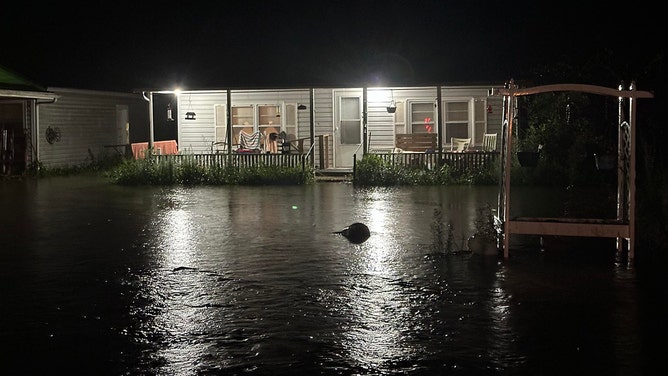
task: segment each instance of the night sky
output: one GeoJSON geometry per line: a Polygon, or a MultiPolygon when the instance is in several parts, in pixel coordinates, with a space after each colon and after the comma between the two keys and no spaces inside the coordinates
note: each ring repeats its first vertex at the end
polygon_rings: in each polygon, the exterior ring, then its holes
{"type": "Polygon", "coordinates": [[[69,5],[65,1],[39,3],[25,1],[3,6],[0,14],[3,43],[0,53],[0,65],[42,86],[121,91],[181,87],[190,88],[259,87],[376,84],[450,84],[504,82],[510,78],[529,79],[537,67],[562,61],[578,64],[604,52],[620,63],[616,77],[639,80],[640,89],[653,89],[660,84],[651,81],[647,73],[663,62],[665,40],[659,30],[659,10],[653,6],[637,7],[645,2],[630,2],[618,8],[581,1],[542,2],[538,1],[367,1],[247,1],[184,2],[187,6],[178,8],[171,2],[147,3],[142,1],[90,2],[69,5]]]}

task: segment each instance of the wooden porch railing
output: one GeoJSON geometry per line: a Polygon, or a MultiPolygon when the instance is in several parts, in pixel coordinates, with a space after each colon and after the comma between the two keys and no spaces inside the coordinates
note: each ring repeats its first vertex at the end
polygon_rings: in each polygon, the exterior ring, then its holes
{"type": "Polygon", "coordinates": [[[461,171],[475,170],[489,167],[498,160],[498,152],[471,151],[469,152],[442,152],[440,162],[438,153],[419,153],[415,152],[407,153],[367,153],[373,155],[390,164],[404,166],[412,166],[422,168],[433,169],[438,166],[445,165],[451,166],[454,170],[461,171]]]}
{"type": "Polygon", "coordinates": [[[281,167],[298,167],[305,168],[306,164],[306,157],[302,154],[286,154],[246,153],[235,153],[231,154],[188,154],[166,155],[151,155],[157,161],[172,161],[178,164],[180,163],[193,162],[200,166],[208,168],[232,166],[241,167],[276,166],[281,167]]]}
{"type": "MultiPolygon", "coordinates": [[[[312,163],[308,154],[286,154],[276,153],[272,154],[260,153],[235,153],[231,154],[187,154],[165,155],[151,155],[157,161],[172,161],[176,163],[194,162],[198,165],[206,168],[231,166],[242,167],[274,166],[283,167],[299,167],[304,168],[312,163]]],[[[459,152],[442,152],[440,162],[438,153],[420,153],[416,152],[406,153],[369,153],[392,165],[411,166],[418,168],[434,169],[443,165],[448,165],[456,171],[464,171],[487,168],[497,161],[499,153],[495,152],[472,151],[463,153],[459,152]]],[[[321,159],[321,166],[327,166],[326,162],[321,159]]]]}

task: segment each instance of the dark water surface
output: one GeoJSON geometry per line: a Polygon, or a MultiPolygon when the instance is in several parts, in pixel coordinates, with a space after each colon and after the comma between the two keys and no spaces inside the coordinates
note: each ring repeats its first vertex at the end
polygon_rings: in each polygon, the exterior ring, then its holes
{"type": "Polygon", "coordinates": [[[453,222],[457,247],[470,232],[474,210],[485,202],[496,203],[496,187],[416,187],[359,190],[347,184],[325,183],[300,187],[118,187],[96,178],[71,177],[18,182],[0,181],[0,263],[0,375],[84,374],[89,375],[509,375],[641,375],[663,366],[665,295],[657,274],[660,268],[628,268],[612,256],[578,257],[588,250],[570,250],[559,255],[534,251],[515,251],[509,260],[435,251],[431,227],[434,209],[442,206],[445,219],[453,222]],[[359,246],[331,233],[357,221],[368,224],[372,238],[359,246]]]}

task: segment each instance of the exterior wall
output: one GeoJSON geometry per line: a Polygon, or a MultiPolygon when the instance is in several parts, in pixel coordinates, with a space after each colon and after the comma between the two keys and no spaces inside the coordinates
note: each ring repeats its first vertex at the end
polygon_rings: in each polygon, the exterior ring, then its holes
{"type": "MultiPolygon", "coordinates": [[[[61,97],[54,103],[37,105],[38,125],[36,138],[38,145],[38,159],[46,167],[70,167],[92,162],[96,158],[100,158],[114,150],[103,146],[120,144],[123,139],[127,140],[127,129],[120,129],[117,120],[117,106],[127,106],[129,113],[142,110],[147,108],[146,102],[138,95],[119,93],[59,88],[49,89],[61,97]],[[48,127],[59,132],[59,140],[48,142],[46,136],[48,127]]],[[[129,120],[131,124],[133,115],[129,114],[129,120]]],[[[144,123],[136,126],[146,126],[144,123]]]]}
{"type": "MultiPolygon", "coordinates": [[[[436,87],[416,87],[414,88],[375,89],[369,89],[367,93],[368,97],[367,109],[368,113],[367,124],[367,134],[370,151],[390,150],[395,147],[395,133],[410,133],[408,121],[408,101],[433,101],[436,106],[438,91],[436,87]],[[393,114],[387,112],[387,107],[391,100],[395,100],[399,110],[393,114]]],[[[490,95],[491,86],[473,86],[469,87],[441,87],[441,100],[446,101],[452,99],[460,99],[480,101],[485,101],[485,105],[491,105],[492,113],[486,113],[486,129],[477,129],[476,139],[481,139],[483,133],[501,133],[502,103],[502,97],[490,95]]],[[[449,144],[449,140],[443,139],[443,145],[449,144]]]]}
{"type": "MultiPolygon", "coordinates": [[[[331,89],[314,89],[314,117],[315,135],[329,135],[328,140],[328,159],[331,167],[334,160],[334,135],[333,131],[334,109],[334,91],[331,89]]],[[[318,156],[320,152],[319,147],[316,144],[315,155],[318,156]]],[[[304,131],[308,132],[308,127],[303,127],[304,131]]],[[[302,137],[308,137],[307,133],[302,137]]]]}
{"type": "Polygon", "coordinates": [[[368,99],[367,109],[368,113],[367,124],[367,135],[370,151],[379,150],[390,150],[394,148],[395,144],[395,133],[407,133],[405,128],[397,131],[395,124],[407,124],[407,120],[408,114],[406,105],[409,100],[414,101],[432,101],[436,104],[437,92],[436,87],[424,87],[422,88],[405,88],[383,89],[378,90],[370,89],[367,91],[368,99]],[[387,112],[387,107],[392,99],[398,104],[399,110],[392,114],[387,112]]]}
{"type": "Polygon", "coordinates": [[[181,94],[178,99],[178,137],[177,142],[180,153],[189,154],[197,154],[210,153],[214,139],[215,127],[214,129],[215,114],[214,110],[216,105],[226,106],[227,101],[225,92],[211,92],[213,93],[189,94],[181,94]],[[193,120],[185,120],[185,113],[190,111],[195,112],[197,117],[193,120]]]}
{"type": "Polygon", "coordinates": [[[501,151],[503,128],[503,97],[499,96],[488,96],[487,101],[488,107],[491,112],[487,112],[487,133],[497,133],[497,141],[496,150],[501,151]]]}

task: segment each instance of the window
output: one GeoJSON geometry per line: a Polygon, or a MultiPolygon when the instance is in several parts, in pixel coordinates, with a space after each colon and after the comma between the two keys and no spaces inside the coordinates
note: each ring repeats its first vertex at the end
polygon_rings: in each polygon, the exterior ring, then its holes
{"type": "Polygon", "coordinates": [[[361,118],[360,101],[358,97],[343,97],[341,100],[340,133],[340,140],[341,144],[361,144],[361,118]]]}
{"type": "Polygon", "coordinates": [[[444,104],[444,122],[445,130],[444,139],[447,143],[452,137],[461,138],[470,138],[469,125],[469,101],[446,101],[444,104]]]}
{"type": "Polygon", "coordinates": [[[233,143],[238,145],[239,141],[239,133],[242,129],[247,128],[255,129],[255,115],[254,111],[255,107],[254,105],[247,105],[243,106],[234,106],[231,108],[232,114],[232,119],[233,143]]]}
{"type": "Polygon", "coordinates": [[[263,137],[267,137],[271,133],[280,133],[282,121],[282,117],[279,105],[258,105],[259,130],[263,137]]]}
{"type": "Polygon", "coordinates": [[[433,102],[410,102],[410,133],[436,133],[435,124],[435,107],[433,102]]]}
{"type": "Polygon", "coordinates": [[[452,100],[444,101],[443,107],[445,132],[444,137],[444,142],[448,144],[451,137],[462,138],[472,138],[472,145],[480,145],[482,142],[482,138],[486,130],[486,100],[483,98],[469,98],[471,99],[452,100]]]}
{"type": "MultiPolygon", "coordinates": [[[[285,131],[289,140],[293,140],[297,138],[297,103],[281,104],[253,104],[233,105],[231,109],[232,135],[232,144],[238,144],[240,130],[248,128],[251,132],[255,131],[259,131],[264,138],[265,132],[268,133],[285,131]]],[[[225,138],[226,134],[225,121],[225,105],[216,105],[215,133],[216,143],[221,138],[225,138]]]]}

